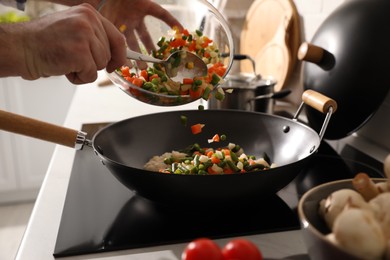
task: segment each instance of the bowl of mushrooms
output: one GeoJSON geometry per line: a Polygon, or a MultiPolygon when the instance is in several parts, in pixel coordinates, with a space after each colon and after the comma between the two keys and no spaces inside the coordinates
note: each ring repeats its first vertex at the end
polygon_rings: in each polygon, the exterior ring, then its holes
{"type": "Polygon", "coordinates": [[[385,159],[384,170],[387,178],[370,178],[366,173],[357,173],[353,179],[346,179],[325,183],[315,187],[305,193],[299,201],[298,209],[298,213],[308,253],[311,259],[339,259],[348,260],[367,259],[386,260],[390,259],[390,155],[385,159]]]}

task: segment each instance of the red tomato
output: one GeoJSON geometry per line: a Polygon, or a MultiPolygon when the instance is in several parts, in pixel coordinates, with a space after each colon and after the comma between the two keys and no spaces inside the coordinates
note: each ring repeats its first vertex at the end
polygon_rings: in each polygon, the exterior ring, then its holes
{"type": "Polygon", "coordinates": [[[224,260],[220,247],[212,240],[207,238],[199,238],[189,243],[186,247],[182,254],[182,260],[224,260]]]}
{"type": "Polygon", "coordinates": [[[222,253],[224,257],[224,260],[261,260],[264,258],[263,257],[260,251],[257,246],[248,240],[244,239],[238,239],[240,238],[229,241],[224,247],[223,246],[222,253]]]}

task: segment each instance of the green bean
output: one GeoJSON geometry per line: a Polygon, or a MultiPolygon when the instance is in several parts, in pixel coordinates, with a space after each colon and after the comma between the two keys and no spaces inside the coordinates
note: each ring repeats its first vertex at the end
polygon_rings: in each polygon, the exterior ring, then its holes
{"type": "Polygon", "coordinates": [[[230,168],[235,172],[239,172],[240,170],[235,164],[233,161],[227,160],[226,161],[226,162],[229,167],[230,168]]]}
{"type": "Polygon", "coordinates": [[[262,170],[266,168],[267,167],[262,164],[256,164],[252,165],[249,165],[243,168],[247,171],[252,171],[256,169],[262,170]]]}

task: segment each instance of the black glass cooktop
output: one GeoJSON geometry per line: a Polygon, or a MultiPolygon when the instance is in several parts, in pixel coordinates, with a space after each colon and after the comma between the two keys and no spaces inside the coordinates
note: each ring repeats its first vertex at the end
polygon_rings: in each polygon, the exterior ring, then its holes
{"type": "MultiPolygon", "coordinates": [[[[199,237],[220,238],[264,233],[291,230],[300,228],[296,212],[297,203],[301,195],[312,187],[321,183],[337,179],[350,178],[358,172],[365,172],[374,177],[382,177],[382,164],[350,147],[345,147],[340,157],[326,142],[322,143],[317,154],[313,156],[308,165],[289,185],[277,194],[251,204],[238,205],[233,203],[231,207],[217,207],[213,209],[187,206],[174,207],[159,205],[136,195],[119,183],[101,163],[91,148],[87,147],[76,153],[69,184],[54,253],[54,257],[60,257],[160,245],[187,242],[199,237]]],[[[86,124],[82,129],[92,136],[96,130],[106,124],[86,124]]]]}

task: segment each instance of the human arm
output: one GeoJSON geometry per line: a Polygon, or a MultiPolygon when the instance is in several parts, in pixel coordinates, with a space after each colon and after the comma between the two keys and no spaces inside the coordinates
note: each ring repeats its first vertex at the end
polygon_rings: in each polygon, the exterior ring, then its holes
{"type": "Polygon", "coordinates": [[[65,75],[73,84],[81,84],[94,81],[97,77],[97,71],[105,68],[110,72],[125,63],[125,41],[121,33],[106,19],[101,15],[90,5],[82,4],[26,23],[8,24],[0,24],[0,31],[0,76],[19,76],[31,80],[43,77],[59,75],[65,75]]]}

